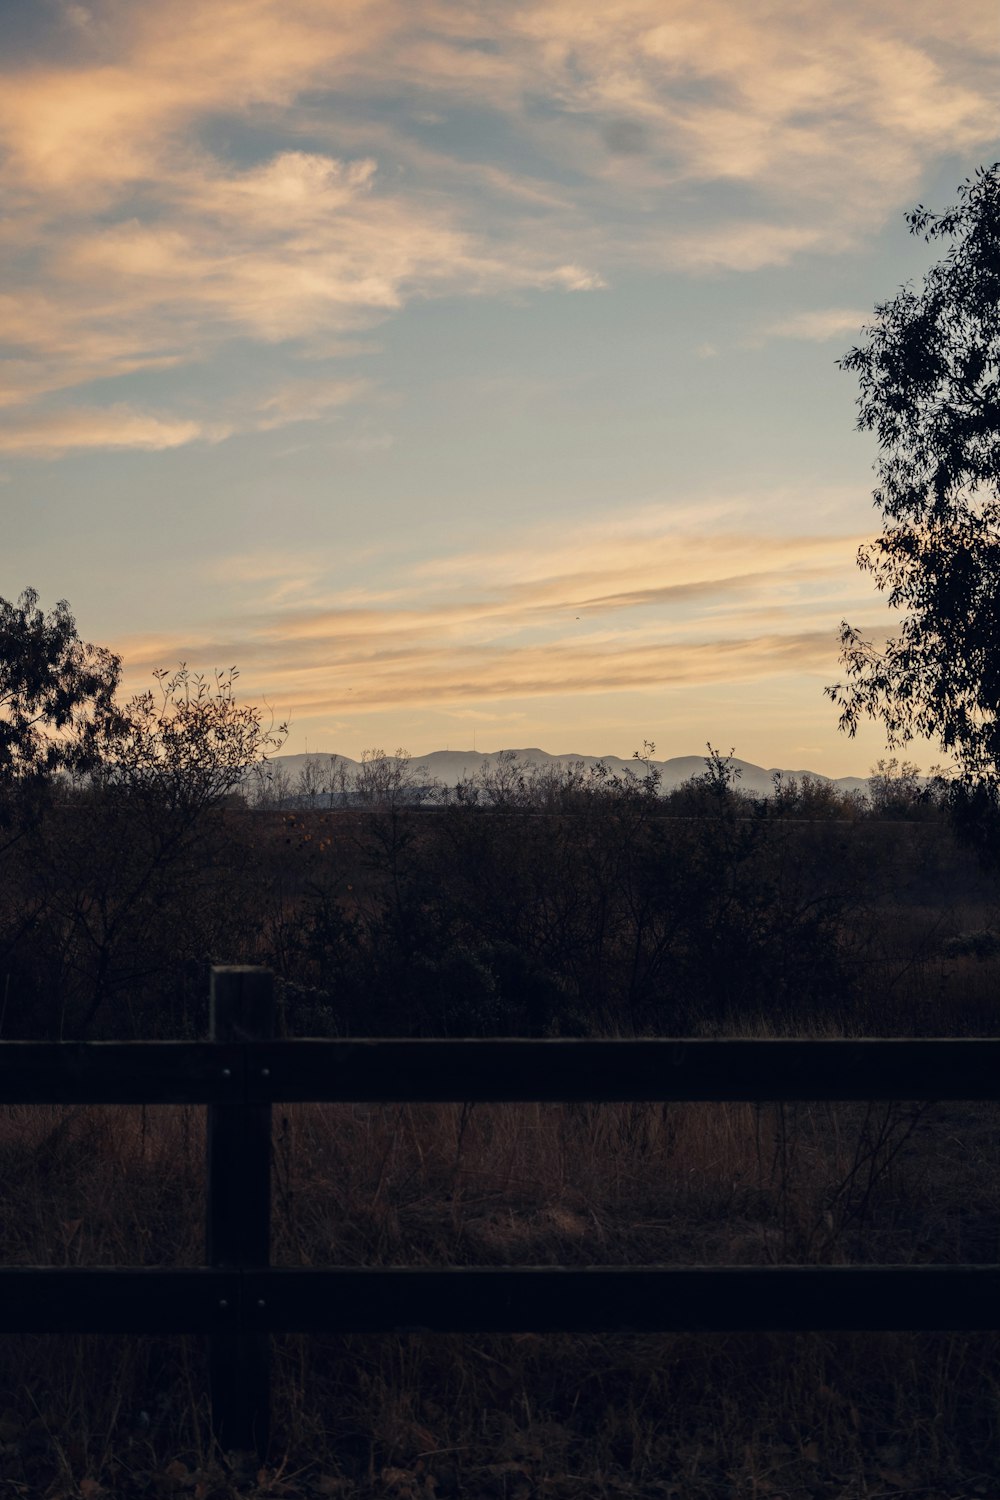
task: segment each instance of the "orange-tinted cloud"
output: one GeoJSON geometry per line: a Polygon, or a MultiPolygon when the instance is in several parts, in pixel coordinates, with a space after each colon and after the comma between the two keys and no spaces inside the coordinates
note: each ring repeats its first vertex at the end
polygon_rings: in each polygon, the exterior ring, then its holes
{"type": "MultiPolygon", "coordinates": [[[[7,207],[0,228],[0,258],[5,258],[4,338],[17,352],[0,389],[0,404],[25,416],[20,452],[33,452],[31,408],[49,392],[205,357],[230,338],[293,342],[314,352],[421,296],[494,294],[528,287],[589,292],[629,265],[692,272],[753,269],[852,246],[906,199],[926,163],[950,152],[967,156],[1000,133],[999,40],[992,5],[960,0],[945,10],[924,0],[819,0],[807,7],[775,0],[615,0],[583,8],[573,0],[528,0],[515,7],[420,0],[177,0],[167,7],[104,0],[67,6],[59,51],[0,67],[0,184],[7,207]],[[530,149],[531,171],[457,149],[445,131],[434,149],[411,123],[460,108],[482,109],[530,149]],[[252,127],[258,143],[249,160],[228,147],[226,131],[252,127]],[[721,209],[711,194],[726,183],[740,186],[742,207],[721,209]],[[375,118],[358,106],[376,90],[395,105],[375,118]]],[[[204,421],[225,426],[228,390],[204,421]]],[[[787,329],[791,336],[822,337],[822,322],[787,329]]]]}
{"type": "Polygon", "coordinates": [[[382,585],[331,590],[315,552],[272,557],[250,554],[217,561],[211,568],[212,593],[222,601],[229,587],[235,610],[212,634],[119,641],[131,682],[140,683],[153,668],[181,658],[207,666],[238,660],[248,695],[274,703],[281,716],[502,703],[512,712],[518,699],[749,680],[797,673],[836,673],[836,636],[844,593],[850,593],[856,538],[770,535],[718,528],[710,544],[692,527],[655,530],[648,514],[621,520],[617,535],[584,528],[571,539],[540,529],[520,546],[394,570],[382,585]]]}
{"type": "Polygon", "coordinates": [[[861,327],[872,320],[872,313],[857,309],[843,308],[823,308],[811,310],[805,310],[771,324],[765,331],[768,336],[783,338],[822,341],[833,338],[843,339],[848,336],[859,336],[861,327]]]}
{"type": "Polygon", "coordinates": [[[178,447],[197,440],[218,441],[228,436],[232,429],[220,424],[206,424],[193,419],[167,418],[135,410],[125,404],[101,408],[66,408],[35,413],[20,418],[16,425],[0,425],[0,452],[54,458],[70,450],[99,448],[156,451],[178,447]]]}

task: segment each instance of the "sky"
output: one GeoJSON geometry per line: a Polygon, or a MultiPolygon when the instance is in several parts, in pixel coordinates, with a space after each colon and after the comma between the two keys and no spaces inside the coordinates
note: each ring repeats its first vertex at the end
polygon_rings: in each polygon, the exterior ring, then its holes
{"type": "Polygon", "coordinates": [[[854,557],[879,525],[872,504],[874,437],[855,431],[855,383],[835,366],[881,303],[942,253],[908,234],[903,213],[918,202],[943,209],[975,167],[1000,159],[1000,29],[993,0],[469,0],[95,0],[0,0],[0,596],[35,587],[45,607],[68,598],[82,635],[123,655],[126,691],[143,690],[157,667],[240,668],[239,693],[290,724],[288,752],[543,746],[552,753],[627,754],[651,741],[658,757],[700,753],[707,742],[758,764],[864,776],[886,747],[876,726],[847,741],[823,687],[837,680],[840,620],[879,633],[891,622],[854,557]]]}

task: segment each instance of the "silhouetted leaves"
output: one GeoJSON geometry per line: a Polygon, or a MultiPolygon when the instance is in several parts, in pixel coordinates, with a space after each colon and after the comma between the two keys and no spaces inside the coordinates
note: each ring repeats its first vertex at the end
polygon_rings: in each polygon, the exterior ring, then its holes
{"type": "Polygon", "coordinates": [[[892,747],[920,735],[939,741],[965,775],[978,776],[1000,765],[1000,163],[980,170],[959,189],[960,204],[937,216],[921,205],[907,216],[911,231],[931,240],[954,240],[945,257],[927,273],[920,291],[908,286],[876,309],[876,322],[863,330],[866,340],[840,362],[859,379],[859,428],[876,432],[881,449],[874,500],[885,521],[883,534],[859,552],[859,561],[892,607],[905,612],[898,634],[881,644],[844,622],[841,633],[842,659],[849,679],[826,690],[841,709],[841,727],[852,736],[864,716],[882,721],[892,747]]]}
{"type": "Polygon", "coordinates": [[[114,695],[120,675],[120,660],[109,651],[81,641],[69,605],[62,600],[47,614],[39,606],[36,591],[26,588],[15,603],[0,598],[0,783],[93,764],[96,734],[108,723],[114,712],[114,695]]]}

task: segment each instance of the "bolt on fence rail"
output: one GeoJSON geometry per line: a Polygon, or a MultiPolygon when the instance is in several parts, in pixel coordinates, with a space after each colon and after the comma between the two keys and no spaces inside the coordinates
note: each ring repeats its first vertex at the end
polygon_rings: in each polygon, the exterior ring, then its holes
{"type": "Polygon", "coordinates": [[[223,1448],[268,1450],[270,1334],[281,1332],[587,1332],[849,1330],[980,1330],[1000,1328],[1000,1265],[804,1267],[380,1268],[270,1269],[271,1102],[585,1101],[1000,1100],[1000,1039],[784,1040],[274,1040],[274,977],[261,967],[216,967],[212,973],[210,1040],[203,1042],[0,1043],[0,1103],[196,1103],[208,1105],[205,1266],[180,1270],[0,1268],[0,1332],[202,1333],[209,1337],[212,1428],[223,1448]]]}

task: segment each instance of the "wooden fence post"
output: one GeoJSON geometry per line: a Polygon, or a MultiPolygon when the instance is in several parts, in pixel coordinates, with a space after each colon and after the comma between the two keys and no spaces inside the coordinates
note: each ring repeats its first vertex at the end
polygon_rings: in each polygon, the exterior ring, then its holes
{"type": "MultiPolygon", "coordinates": [[[[206,1259],[209,1266],[235,1270],[268,1268],[270,1255],[270,1195],[271,1105],[246,1103],[244,1069],[233,1079],[233,1102],[209,1105],[207,1117],[207,1180],[206,1259]]],[[[233,1309],[234,1331],[211,1335],[209,1352],[212,1425],[214,1434],[223,1450],[255,1451],[263,1458],[269,1442],[270,1410],[270,1347],[268,1334],[245,1332],[242,1307],[233,1309]]],[[[219,966],[211,969],[210,1040],[229,1042],[264,1040],[274,1035],[275,1002],[273,976],[267,969],[255,967],[219,966]]]]}

